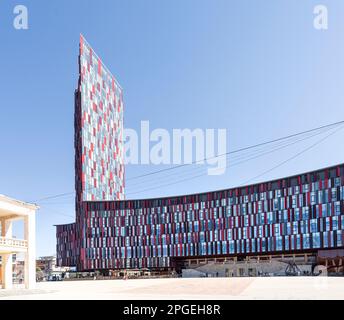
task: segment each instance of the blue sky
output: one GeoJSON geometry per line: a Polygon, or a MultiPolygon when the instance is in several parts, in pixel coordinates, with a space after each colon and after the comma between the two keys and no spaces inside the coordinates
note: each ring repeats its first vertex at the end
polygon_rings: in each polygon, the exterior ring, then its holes
{"type": "MultiPolygon", "coordinates": [[[[0,126],[0,193],[20,199],[30,201],[74,190],[73,107],[73,93],[76,86],[78,73],[77,59],[79,34],[83,34],[124,88],[125,116],[125,127],[139,129],[141,120],[149,120],[152,128],[191,128],[228,128],[228,150],[233,150],[334,122],[343,120],[344,52],[343,38],[344,26],[344,2],[321,0],[329,9],[329,30],[320,31],[313,28],[313,8],[320,2],[311,0],[232,1],[228,0],[122,1],[90,1],[86,0],[22,1],[0,1],[0,37],[2,45],[0,55],[0,85],[1,89],[0,126]],[[18,31],[13,28],[13,7],[18,4],[26,5],[29,12],[29,30],[18,31]]],[[[306,148],[316,140],[311,140],[231,168],[222,176],[207,176],[166,187],[135,194],[138,198],[207,191],[240,185],[306,148]]],[[[253,181],[261,181],[298,173],[343,162],[344,152],[340,146],[344,136],[344,129],[293,160],[253,181]]],[[[41,207],[37,217],[37,255],[47,255],[55,253],[55,225],[74,221],[73,195],[39,203],[41,207]]],[[[162,168],[154,166],[127,166],[127,178],[162,168]]],[[[139,185],[128,184],[128,193],[132,190],[139,191],[159,180],[157,175],[153,180],[142,180],[139,185]]]]}

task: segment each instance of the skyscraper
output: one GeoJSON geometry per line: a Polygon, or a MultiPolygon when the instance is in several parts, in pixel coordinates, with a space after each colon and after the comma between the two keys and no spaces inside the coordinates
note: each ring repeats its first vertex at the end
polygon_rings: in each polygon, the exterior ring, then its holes
{"type": "Polygon", "coordinates": [[[79,77],[74,96],[75,100],[74,121],[75,173],[75,199],[76,223],[57,226],[57,233],[60,240],[60,246],[57,251],[60,265],[77,266],[82,269],[81,262],[84,244],[82,237],[85,231],[84,208],[85,201],[101,201],[120,200],[124,199],[125,182],[124,178],[125,170],[124,166],[123,133],[123,91],[117,81],[82,35],[80,35],[79,50],[79,77]]]}
{"type": "Polygon", "coordinates": [[[78,87],[75,93],[75,152],[76,186],[77,201],[124,200],[124,157],[122,145],[123,135],[123,96],[122,89],[116,80],[83,37],[80,35],[79,74],[78,87]]]}
{"type": "Polygon", "coordinates": [[[245,259],[250,256],[256,256],[258,262],[261,256],[303,255],[324,261],[324,257],[340,257],[337,261],[343,261],[344,253],[344,164],[271,181],[206,193],[140,200],[124,200],[123,105],[122,89],[82,36],[80,44],[78,88],[75,93],[75,115],[76,223],[57,226],[57,263],[61,266],[76,266],[79,271],[140,268],[177,270],[180,264],[207,259],[245,259]]]}

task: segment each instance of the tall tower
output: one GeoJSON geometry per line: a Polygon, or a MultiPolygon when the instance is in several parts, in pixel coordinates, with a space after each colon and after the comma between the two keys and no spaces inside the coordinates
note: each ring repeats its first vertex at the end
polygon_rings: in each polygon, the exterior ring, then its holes
{"type": "Polygon", "coordinates": [[[85,242],[85,236],[87,232],[87,201],[107,201],[124,200],[125,182],[124,177],[123,118],[123,96],[122,89],[114,77],[94,52],[81,34],[79,48],[79,74],[78,85],[75,91],[75,111],[74,115],[75,143],[75,180],[76,202],[76,223],[58,225],[56,230],[57,238],[57,264],[61,266],[76,266],[78,270],[84,270],[88,268],[90,259],[86,256],[86,252],[91,246],[85,242]]]}
{"type": "Polygon", "coordinates": [[[94,52],[81,34],[80,39],[79,64],[79,77],[78,86],[75,92],[75,167],[76,173],[75,177],[76,199],[77,208],[84,201],[123,200],[125,187],[124,174],[123,125],[123,96],[122,89],[114,77],[94,52]]]}

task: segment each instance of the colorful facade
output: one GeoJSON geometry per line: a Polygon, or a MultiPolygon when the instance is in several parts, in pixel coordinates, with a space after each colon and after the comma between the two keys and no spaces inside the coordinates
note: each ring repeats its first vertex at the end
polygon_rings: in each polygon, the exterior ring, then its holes
{"type": "MultiPolygon", "coordinates": [[[[173,267],[174,258],[211,257],[222,257],[222,256],[315,251],[328,248],[341,248],[344,244],[344,165],[282,179],[250,186],[202,194],[156,199],[142,200],[87,202],[83,203],[80,233],[81,238],[74,243],[80,252],[77,264],[79,270],[122,268],[152,268],[173,267]]],[[[60,264],[67,263],[64,257],[73,256],[73,251],[66,250],[64,234],[58,228],[58,258],[60,264]]]]}
{"type": "Polygon", "coordinates": [[[81,35],[80,40],[79,71],[79,81],[75,96],[75,123],[76,175],[76,188],[79,201],[120,200],[124,199],[124,157],[122,145],[123,133],[123,95],[121,87],[83,37],[81,35]]]}
{"type": "MultiPolygon", "coordinates": [[[[57,226],[57,263],[61,266],[76,266],[78,270],[139,268],[174,268],[176,259],[257,255],[284,253],[316,252],[321,249],[344,248],[344,164],[273,181],[242,187],[206,193],[174,197],[140,200],[121,200],[124,195],[124,168],[116,163],[117,155],[113,154],[115,171],[108,165],[104,171],[104,163],[112,163],[110,149],[116,146],[115,151],[121,155],[120,131],[113,135],[109,135],[106,141],[96,134],[91,140],[80,140],[81,137],[92,136],[94,125],[102,117],[102,125],[112,127],[112,118],[105,112],[99,113],[100,100],[96,100],[97,108],[93,108],[93,102],[86,97],[98,88],[85,83],[76,94],[76,185],[77,193],[76,224],[57,226]],[[97,152],[90,152],[94,148],[91,144],[101,143],[97,152]],[[81,124],[78,122],[80,109],[84,110],[81,124]],[[115,189],[110,189],[111,181],[115,181],[115,189]],[[87,124],[88,119],[98,119],[87,124]],[[99,150],[108,149],[103,155],[99,150]],[[117,145],[110,139],[118,139],[117,145]]],[[[81,61],[80,66],[81,84],[85,79],[86,74],[93,81],[89,70],[103,70],[102,65],[91,68],[92,60],[89,53],[81,61]]],[[[123,107],[111,116],[121,122],[123,107]]],[[[120,92],[112,104],[123,106],[120,92]]],[[[81,57],[85,51],[81,41],[81,57]]],[[[92,52],[88,45],[87,52],[92,52]]],[[[104,92],[105,96],[109,86],[104,92]]]]}

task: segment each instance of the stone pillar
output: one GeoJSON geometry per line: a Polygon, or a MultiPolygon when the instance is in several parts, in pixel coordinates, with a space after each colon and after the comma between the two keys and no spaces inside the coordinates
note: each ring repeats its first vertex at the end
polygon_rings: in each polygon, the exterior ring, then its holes
{"type": "MultiPolygon", "coordinates": [[[[12,289],[13,285],[13,258],[12,254],[8,253],[2,255],[2,285],[3,289],[12,289]]],[[[1,236],[4,237],[8,238],[12,238],[12,221],[10,220],[2,219],[1,222],[1,236]]]]}
{"type": "Polygon", "coordinates": [[[3,254],[2,257],[2,288],[5,289],[12,289],[13,285],[13,261],[12,254],[3,254]]]}
{"type": "Polygon", "coordinates": [[[8,238],[12,238],[12,221],[10,220],[2,219],[1,222],[1,236],[4,237],[8,238]]]}
{"type": "Polygon", "coordinates": [[[35,245],[36,247],[35,240],[35,214],[33,213],[25,217],[24,222],[24,233],[25,237],[24,237],[28,244],[27,254],[25,254],[25,274],[24,272],[25,287],[27,289],[31,289],[35,288],[36,282],[36,258],[35,245]]]}

